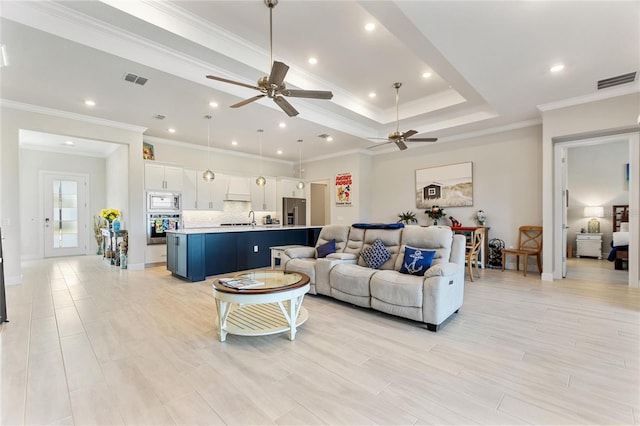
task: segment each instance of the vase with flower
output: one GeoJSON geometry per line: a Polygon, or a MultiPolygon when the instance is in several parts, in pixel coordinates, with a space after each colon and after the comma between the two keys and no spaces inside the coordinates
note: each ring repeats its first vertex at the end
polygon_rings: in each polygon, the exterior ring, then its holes
{"type": "Polygon", "coordinates": [[[102,209],[100,213],[100,217],[101,217],[107,221],[109,229],[113,229],[113,221],[118,218],[120,214],[119,210],[115,209],[102,209]]]}
{"type": "Polygon", "coordinates": [[[426,210],[425,213],[426,214],[433,220],[433,225],[437,227],[438,221],[439,219],[446,216],[447,212],[442,208],[434,204],[431,208],[426,210]]]}

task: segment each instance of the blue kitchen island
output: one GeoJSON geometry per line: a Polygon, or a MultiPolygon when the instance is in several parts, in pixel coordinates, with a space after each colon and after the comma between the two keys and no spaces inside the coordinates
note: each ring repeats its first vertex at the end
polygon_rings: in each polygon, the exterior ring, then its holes
{"type": "Polygon", "coordinates": [[[271,265],[270,246],[297,245],[314,246],[322,227],[306,226],[242,226],[238,227],[189,228],[175,231],[166,231],[167,237],[167,268],[173,275],[194,282],[203,280],[209,276],[251,269],[267,267],[271,265]]]}

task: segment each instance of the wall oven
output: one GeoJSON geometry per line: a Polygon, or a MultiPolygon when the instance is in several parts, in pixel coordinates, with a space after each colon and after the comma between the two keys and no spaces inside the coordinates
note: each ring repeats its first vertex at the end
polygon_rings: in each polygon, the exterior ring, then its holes
{"type": "Polygon", "coordinates": [[[161,192],[147,192],[147,212],[174,212],[179,213],[181,210],[181,193],[161,192]]]}
{"type": "Polygon", "coordinates": [[[147,245],[162,244],[166,244],[166,231],[171,230],[178,230],[181,226],[181,215],[178,213],[147,213],[147,245]]]}

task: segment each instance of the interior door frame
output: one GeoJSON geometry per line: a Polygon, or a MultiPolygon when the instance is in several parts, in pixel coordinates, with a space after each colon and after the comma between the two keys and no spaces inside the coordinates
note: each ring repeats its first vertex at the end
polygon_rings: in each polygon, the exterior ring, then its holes
{"type": "MultiPolygon", "coordinates": [[[[554,265],[562,265],[562,258],[567,255],[561,252],[563,244],[562,239],[564,234],[563,230],[562,211],[566,208],[562,206],[563,194],[562,169],[562,150],[572,147],[600,144],[623,140],[627,141],[629,152],[628,160],[630,169],[629,184],[629,202],[630,212],[629,223],[630,231],[629,258],[629,269],[628,286],[636,288],[640,287],[639,273],[640,265],[640,217],[638,213],[640,209],[640,133],[636,131],[613,131],[609,133],[596,135],[584,135],[580,137],[553,138],[554,176],[554,198],[557,208],[554,209],[554,239],[553,261],[554,265]]],[[[554,269],[554,279],[562,279],[562,268],[554,269]]]]}
{"type": "Polygon", "coordinates": [[[46,212],[45,193],[48,189],[45,186],[47,176],[54,176],[62,179],[66,178],[75,179],[83,179],[85,183],[84,188],[78,189],[84,191],[84,204],[83,209],[79,209],[78,214],[78,250],[68,250],[67,253],[61,251],[58,256],[86,255],[90,253],[91,248],[90,239],[93,233],[89,232],[90,218],[88,203],[91,185],[90,184],[90,175],[86,173],[63,172],[59,171],[39,170],[39,211],[41,212],[39,220],[39,235],[40,247],[39,252],[42,259],[46,257],[46,247],[45,217],[50,216],[50,212],[46,212]]]}

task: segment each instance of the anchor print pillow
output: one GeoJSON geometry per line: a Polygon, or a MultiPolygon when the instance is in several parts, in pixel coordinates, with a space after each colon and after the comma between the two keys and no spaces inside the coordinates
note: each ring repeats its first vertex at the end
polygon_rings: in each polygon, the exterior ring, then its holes
{"type": "Polygon", "coordinates": [[[428,250],[410,247],[406,245],[405,250],[404,257],[402,266],[399,272],[401,273],[415,275],[423,276],[426,271],[430,267],[436,252],[433,250],[428,250]]]}

